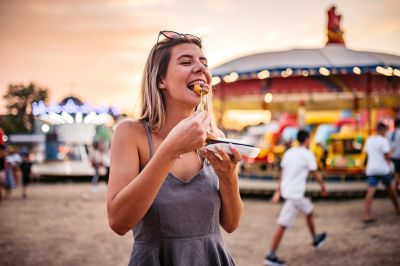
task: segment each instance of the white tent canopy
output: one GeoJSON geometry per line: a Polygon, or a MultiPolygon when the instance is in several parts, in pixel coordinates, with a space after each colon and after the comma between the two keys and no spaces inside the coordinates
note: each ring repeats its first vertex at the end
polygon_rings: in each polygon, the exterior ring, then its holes
{"type": "Polygon", "coordinates": [[[221,65],[212,69],[213,75],[222,77],[231,73],[236,73],[240,76],[245,75],[253,75],[265,70],[270,71],[282,71],[290,68],[293,72],[304,70],[312,71],[314,70],[318,71],[321,67],[333,71],[340,73],[345,73],[352,72],[354,67],[358,67],[361,72],[373,72],[377,71],[377,67],[381,67],[388,69],[396,74],[400,72],[400,56],[381,53],[360,51],[349,49],[342,45],[334,44],[330,44],[325,47],[318,49],[295,49],[284,51],[260,53],[241,57],[221,65]]]}

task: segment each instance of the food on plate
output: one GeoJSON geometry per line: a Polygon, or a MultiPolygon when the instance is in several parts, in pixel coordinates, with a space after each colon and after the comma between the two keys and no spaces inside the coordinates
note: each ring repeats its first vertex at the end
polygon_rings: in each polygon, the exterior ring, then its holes
{"type": "Polygon", "coordinates": [[[253,158],[257,157],[260,151],[260,149],[252,145],[234,139],[220,138],[210,137],[211,135],[208,136],[206,140],[207,145],[205,147],[209,150],[214,152],[218,152],[216,148],[218,144],[226,153],[231,154],[232,154],[231,150],[230,149],[230,144],[232,144],[242,155],[253,158]]]}

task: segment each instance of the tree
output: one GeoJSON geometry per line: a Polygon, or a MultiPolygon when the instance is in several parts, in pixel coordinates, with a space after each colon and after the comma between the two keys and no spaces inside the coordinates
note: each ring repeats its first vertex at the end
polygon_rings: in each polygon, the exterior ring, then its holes
{"type": "Polygon", "coordinates": [[[3,97],[6,101],[7,114],[1,118],[0,125],[4,130],[7,134],[24,133],[31,133],[33,130],[33,122],[32,107],[32,103],[41,100],[46,101],[48,97],[48,89],[40,87],[31,82],[27,85],[21,84],[10,84],[6,92],[3,97]]]}

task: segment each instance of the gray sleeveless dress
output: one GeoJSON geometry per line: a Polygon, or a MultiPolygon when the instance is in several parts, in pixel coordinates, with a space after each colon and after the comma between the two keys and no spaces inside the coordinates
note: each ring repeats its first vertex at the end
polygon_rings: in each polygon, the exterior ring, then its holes
{"type": "MultiPolygon", "coordinates": [[[[235,265],[233,260],[224,244],[220,233],[219,218],[221,203],[218,187],[218,178],[211,166],[205,163],[203,167],[197,174],[187,181],[182,180],[169,173],[149,210],[140,222],[133,228],[134,244],[128,266],[138,265],[149,266],[163,265],[184,266],[228,266],[235,265]]],[[[152,139],[149,128],[145,125],[150,151],[150,156],[153,156],[154,150],[152,139]]]]}

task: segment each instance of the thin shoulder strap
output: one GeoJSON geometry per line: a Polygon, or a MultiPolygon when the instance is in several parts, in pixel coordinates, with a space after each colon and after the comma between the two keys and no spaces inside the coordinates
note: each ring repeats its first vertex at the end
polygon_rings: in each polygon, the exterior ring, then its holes
{"type": "Polygon", "coordinates": [[[147,123],[147,122],[144,121],[143,124],[146,131],[146,133],[148,141],[150,153],[150,157],[151,159],[154,153],[154,150],[152,138],[151,132],[149,127],[147,123]]]}

